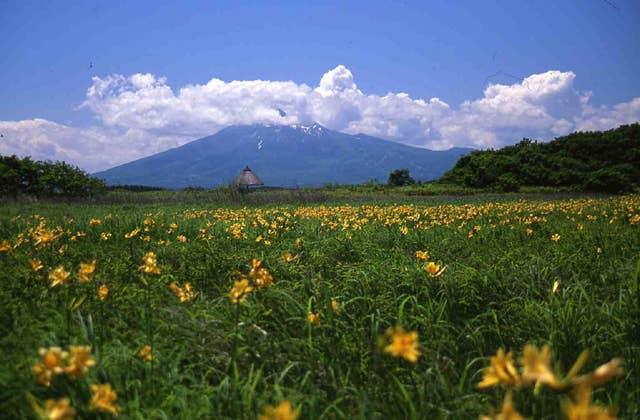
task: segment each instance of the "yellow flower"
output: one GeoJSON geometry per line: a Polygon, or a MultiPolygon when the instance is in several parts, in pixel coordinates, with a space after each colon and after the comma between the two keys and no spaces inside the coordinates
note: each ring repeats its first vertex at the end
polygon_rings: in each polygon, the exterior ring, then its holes
{"type": "Polygon", "coordinates": [[[94,366],[96,363],[91,354],[91,346],[76,346],[70,345],[69,350],[70,356],[68,364],[64,371],[69,376],[74,379],[87,375],[88,368],[94,366]]]}
{"type": "Polygon", "coordinates": [[[320,324],[320,313],[314,311],[309,313],[307,318],[309,323],[314,324],[312,325],[319,326],[320,324]]]}
{"type": "Polygon", "coordinates": [[[47,246],[55,240],[58,239],[59,235],[56,235],[54,231],[41,228],[34,233],[33,236],[34,241],[34,245],[40,248],[47,246]]]}
{"type": "Polygon", "coordinates": [[[9,251],[12,247],[10,242],[4,239],[0,245],[0,252],[5,252],[9,251]]]}
{"type": "Polygon", "coordinates": [[[302,238],[298,238],[295,240],[295,244],[296,248],[301,249],[303,247],[303,243],[302,238]]]}
{"type": "Polygon", "coordinates": [[[289,252],[287,252],[282,255],[282,257],[283,261],[288,263],[297,261],[300,257],[300,255],[293,255],[289,252]]]}
{"type": "Polygon", "coordinates": [[[300,413],[300,409],[293,410],[290,402],[286,400],[282,401],[275,407],[268,405],[263,408],[263,414],[259,416],[259,420],[295,420],[299,417],[300,413]]]}
{"type": "Polygon", "coordinates": [[[184,284],[184,289],[178,286],[174,282],[169,285],[170,290],[180,299],[180,302],[188,302],[194,299],[198,296],[199,292],[194,292],[192,289],[191,284],[192,283],[188,282],[184,284]]]}
{"type": "Polygon", "coordinates": [[[480,420],[524,420],[524,417],[514,408],[512,400],[511,391],[509,390],[505,395],[502,407],[500,412],[489,416],[480,416],[480,420]]]}
{"type": "Polygon", "coordinates": [[[132,231],[124,235],[125,239],[130,239],[136,236],[137,236],[141,229],[137,228],[132,231]]]}
{"type": "Polygon", "coordinates": [[[153,360],[153,358],[152,349],[150,345],[144,345],[138,352],[137,356],[143,361],[148,362],[153,360]]]}
{"type": "Polygon", "coordinates": [[[157,266],[157,258],[154,252],[149,252],[144,255],[142,259],[144,263],[137,269],[147,274],[153,274],[160,275],[160,270],[157,266]]]}
{"type": "Polygon", "coordinates": [[[519,361],[522,367],[522,382],[526,384],[537,384],[539,383],[547,385],[553,388],[558,386],[558,381],[551,368],[551,347],[548,345],[543,346],[539,351],[535,345],[526,345],[523,352],[523,356],[519,361]]]}
{"type": "Polygon", "coordinates": [[[260,288],[269,287],[273,285],[273,277],[268,270],[264,268],[260,268],[257,272],[255,276],[255,284],[260,288]]]}
{"type": "Polygon", "coordinates": [[[117,398],[117,393],[111,389],[111,385],[107,383],[108,384],[97,384],[91,385],[92,396],[90,401],[89,408],[93,410],[104,411],[116,416],[119,410],[120,412],[120,407],[114,404],[114,403],[117,398]]]}
{"type": "Polygon", "coordinates": [[[585,384],[589,386],[599,386],[604,384],[616,377],[622,376],[624,372],[623,367],[622,369],[623,360],[619,358],[613,358],[613,359],[597,368],[591,373],[574,378],[572,382],[582,385],[585,384]]]}
{"type": "Polygon", "coordinates": [[[31,259],[30,261],[30,265],[33,272],[37,272],[41,270],[44,267],[41,261],[36,259],[31,259]]]}
{"type": "Polygon", "coordinates": [[[109,287],[105,285],[101,285],[98,290],[98,294],[101,300],[104,300],[108,295],[110,291],[109,287]]]}
{"type": "Polygon", "coordinates": [[[406,333],[402,327],[399,326],[394,329],[390,329],[386,332],[391,338],[391,343],[384,348],[385,352],[390,354],[395,357],[401,357],[408,361],[415,363],[421,354],[419,349],[418,334],[414,331],[406,333]]]}
{"type": "Polygon", "coordinates": [[[427,251],[426,251],[419,250],[415,252],[415,257],[417,260],[424,261],[428,260],[430,256],[429,255],[427,251]]]}
{"type": "Polygon", "coordinates": [[[609,362],[605,364],[600,366],[593,372],[591,380],[591,385],[602,385],[610,380],[615,377],[622,376],[624,372],[622,368],[622,359],[618,358],[614,358],[609,362]]]}
{"type": "Polygon", "coordinates": [[[252,259],[252,268],[248,276],[248,278],[253,280],[256,285],[260,288],[273,286],[273,277],[267,269],[261,267],[263,261],[256,259],[252,259]]]}
{"type": "Polygon", "coordinates": [[[513,363],[513,355],[511,351],[505,354],[504,350],[501,348],[497,351],[496,355],[491,357],[491,365],[483,370],[483,380],[476,386],[482,389],[498,385],[513,386],[517,386],[520,382],[520,378],[513,363]]]}
{"type": "Polygon", "coordinates": [[[187,242],[187,240],[186,236],[182,235],[179,235],[177,238],[178,241],[183,243],[187,242]]]}
{"type": "Polygon", "coordinates": [[[555,294],[559,288],[560,284],[560,282],[561,281],[557,280],[553,282],[552,293],[554,293],[555,294]]]}
{"type": "Polygon", "coordinates": [[[51,284],[50,287],[55,287],[59,285],[65,284],[69,279],[70,273],[64,270],[64,266],[60,265],[53,270],[49,275],[49,280],[51,280],[51,284]]]}
{"type": "Polygon", "coordinates": [[[99,225],[101,224],[101,220],[99,219],[90,219],[89,224],[91,226],[99,225]]]}
{"type": "Polygon", "coordinates": [[[569,420],[613,420],[617,418],[615,410],[613,408],[597,405],[593,405],[591,401],[591,388],[587,385],[580,385],[575,392],[575,401],[570,401],[565,405],[564,410],[566,415],[569,420]]]}
{"type": "Polygon", "coordinates": [[[262,261],[256,258],[255,258],[251,260],[251,272],[248,273],[250,274],[248,275],[253,276],[257,270],[261,267],[262,267],[262,261]]]}
{"type": "Polygon", "coordinates": [[[70,405],[70,400],[67,398],[62,398],[57,400],[50,399],[46,400],[43,407],[39,407],[34,401],[34,408],[38,417],[44,420],[73,420],[76,414],[76,410],[70,405]]]}
{"type": "Polygon", "coordinates": [[[338,312],[339,310],[339,304],[337,300],[338,299],[332,298],[331,301],[331,306],[333,311],[338,312]]]}
{"type": "Polygon", "coordinates": [[[243,303],[246,297],[253,289],[249,284],[248,280],[245,278],[234,282],[234,286],[230,292],[230,297],[233,303],[236,304],[243,303]]]}
{"type": "Polygon", "coordinates": [[[552,241],[557,242],[560,240],[560,235],[556,233],[552,235],[551,238],[552,241]]]}
{"type": "Polygon", "coordinates": [[[532,229],[528,228],[526,230],[526,235],[528,236],[532,235],[534,231],[532,229]]]}
{"type": "Polygon", "coordinates": [[[440,265],[437,264],[433,262],[428,262],[424,268],[424,270],[432,277],[437,277],[443,274],[446,269],[446,266],[441,268],[440,265]]]}
{"type": "Polygon", "coordinates": [[[52,347],[47,349],[43,348],[39,349],[40,360],[32,367],[32,372],[38,381],[46,386],[50,386],[51,380],[53,376],[64,372],[64,362],[68,355],[68,353],[59,347],[52,347]]]}
{"type": "Polygon", "coordinates": [[[596,253],[599,254],[603,253],[602,252],[602,249],[599,247],[596,248],[596,253]]]}
{"type": "Polygon", "coordinates": [[[77,274],[79,281],[83,282],[87,282],[90,281],[91,277],[95,270],[96,264],[96,260],[91,261],[93,262],[87,263],[81,263],[77,274]]]}
{"type": "Polygon", "coordinates": [[[110,239],[112,237],[112,233],[108,232],[102,232],[100,235],[100,237],[102,241],[106,241],[110,239]]]}
{"type": "Polygon", "coordinates": [[[408,233],[408,228],[405,226],[401,226],[399,229],[401,234],[406,236],[408,233]]]}

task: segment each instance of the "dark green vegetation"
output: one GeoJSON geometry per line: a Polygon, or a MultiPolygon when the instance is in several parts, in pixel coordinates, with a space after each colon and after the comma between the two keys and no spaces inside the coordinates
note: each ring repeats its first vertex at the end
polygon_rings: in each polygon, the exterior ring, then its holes
{"type": "MultiPolygon", "coordinates": [[[[514,350],[517,360],[524,344],[551,344],[558,371],[566,372],[584,348],[592,350],[585,372],[617,356],[625,358],[625,375],[594,391],[596,403],[618,406],[620,418],[640,418],[640,294],[639,283],[640,235],[640,196],[628,196],[602,200],[481,202],[456,205],[418,206],[306,207],[186,210],[184,206],[6,206],[0,208],[0,245],[5,239],[10,246],[0,254],[0,412],[8,418],[28,418],[32,411],[24,395],[31,394],[37,401],[68,396],[77,410],[86,410],[89,383],[110,383],[117,392],[122,418],[255,418],[265,404],[289,399],[305,418],[474,418],[501,404],[503,393],[500,389],[476,390],[484,367],[500,347],[514,350]],[[37,383],[31,373],[40,348],[70,344],[91,344],[97,363],[85,378],[74,381],[55,376],[49,388],[37,383]],[[386,354],[378,345],[379,336],[397,324],[417,333],[424,352],[415,364],[386,354]],[[254,290],[241,305],[233,305],[228,294],[239,272],[248,274],[253,258],[261,259],[274,278],[273,287],[254,290]],[[428,251],[431,260],[448,267],[442,276],[430,278],[414,255],[417,250],[428,251]],[[143,275],[138,271],[143,254],[156,252],[161,275],[143,275]],[[181,286],[190,281],[199,297],[183,304],[168,287],[173,282],[181,286]],[[59,264],[72,273],[67,284],[51,288],[48,276],[59,264]],[[96,259],[96,269],[90,282],[80,283],[76,274],[80,263],[96,259]],[[144,345],[151,345],[155,360],[146,363],[135,356],[144,345]],[[56,233],[48,243],[36,245],[32,237],[44,229],[56,233]],[[316,327],[306,321],[310,311],[320,312],[320,325],[316,327]],[[45,268],[34,274],[29,260],[38,258],[45,268]],[[100,284],[110,287],[109,295],[101,301],[97,293],[100,284]],[[297,260],[287,263],[281,257],[287,251],[297,260]],[[31,215],[42,215],[46,224],[30,232],[41,220],[31,215]],[[136,237],[124,239],[135,228],[143,229],[136,237]],[[339,312],[331,310],[331,298],[338,300],[339,312]],[[557,293],[551,292],[555,280],[561,281],[557,293]]],[[[560,403],[568,398],[543,387],[537,397],[530,391],[514,393],[515,405],[524,416],[540,419],[562,418],[560,403]]]]}
{"type": "Polygon", "coordinates": [[[208,187],[229,184],[247,164],[267,186],[291,187],[296,186],[320,186],[327,183],[348,184],[358,184],[374,179],[384,183],[390,171],[400,168],[408,168],[416,179],[423,181],[436,179],[453,166],[457,159],[472,149],[455,148],[445,151],[433,151],[392,142],[365,135],[350,135],[330,130],[317,124],[307,126],[271,126],[257,125],[228,127],[211,136],[191,142],[185,145],[95,174],[109,185],[128,184],[139,184],[169,188],[208,187]]]}
{"type": "Polygon", "coordinates": [[[415,180],[410,176],[410,170],[406,169],[399,169],[391,172],[389,175],[387,184],[390,186],[402,186],[411,185],[415,184],[415,180]]]}
{"type": "Polygon", "coordinates": [[[616,193],[632,191],[640,186],[640,124],[633,124],[602,132],[578,132],[547,143],[539,143],[526,139],[515,145],[496,150],[476,151],[462,157],[451,170],[442,177],[440,182],[480,188],[495,188],[505,191],[516,191],[522,186],[572,187],[577,190],[616,193]]]}
{"type": "Polygon", "coordinates": [[[48,162],[34,161],[27,157],[22,159],[14,156],[0,156],[0,197],[13,198],[24,195],[32,197],[46,197],[50,198],[57,197],[74,198],[92,196],[105,190],[105,186],[101,180],[91,177],[80,169],[64,162],[48,162]]]}
{"type": "Polygon", "coordinates": [[[121,191],[140,192],[159,191],[163,191],[164,189],[160,187],[156,187],[141,185],[120,185],[114,186],[107,187],[107,191],[121,191]]]}

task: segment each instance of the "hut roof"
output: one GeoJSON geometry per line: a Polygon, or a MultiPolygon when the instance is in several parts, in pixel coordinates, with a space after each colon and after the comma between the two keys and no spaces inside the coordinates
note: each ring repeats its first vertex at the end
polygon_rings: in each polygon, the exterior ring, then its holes
{"type": "Polygon", "coordinates": [[[242,172],[237,176],[233,182],[233,185],[244,185],[248,186],[255,185],[265,185],[251,170],[247,165],[242,172]]]}

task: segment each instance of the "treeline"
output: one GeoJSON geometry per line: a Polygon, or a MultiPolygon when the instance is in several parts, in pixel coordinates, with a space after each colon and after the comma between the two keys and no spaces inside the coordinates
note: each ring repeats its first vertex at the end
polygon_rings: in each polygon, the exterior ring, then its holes
{"type": "Polygon", "coordinates": [[[67,197],[72,198],[92,196],[105,190],[105,185],[102,180],[92,177],[79,168],[61,161],[52,162],[48,161],[34,161],[29,157],[21,158],[13,156],[0,156],[0,197],[11,197],[15,198],[19,196],[48,197],[67,197]]]}
{"type": "Polygon", "coordinates": [[[578,132],[544,143],[523,139],[520,143],[497,150],[476,151],[460,158],[454,167],[438,181],[442,183],[449,183],[477,188],[491,188],[504,191],[516,191],[522,186],[569,187],[573,189],[584,191],[618,193],[634,191],[640,187],[640,124],[636,123],[603,132],[578,132]]]}
{"type": "Polygon", "coordinates": [[[113,186],[107,186],[107,190],[112,191],[123,191],[140,192],[163,191],[167,189],[160,187],[149,186],[143,185],[115,185],[113,186]]]}

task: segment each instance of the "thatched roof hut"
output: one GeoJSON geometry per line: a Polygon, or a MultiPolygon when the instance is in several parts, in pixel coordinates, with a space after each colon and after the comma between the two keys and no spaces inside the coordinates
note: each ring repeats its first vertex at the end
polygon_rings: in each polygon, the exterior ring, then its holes
{"type": "Polygon", "coordinates": [[[247,165],[242,172],[236,177],[232,183],[232,185],[237,186],[241,186],[247,188],[251,186],[259,186],[264,184],[251,170],[247,165]]]}

